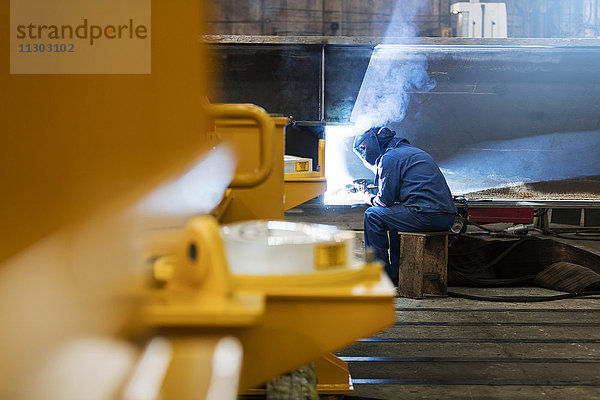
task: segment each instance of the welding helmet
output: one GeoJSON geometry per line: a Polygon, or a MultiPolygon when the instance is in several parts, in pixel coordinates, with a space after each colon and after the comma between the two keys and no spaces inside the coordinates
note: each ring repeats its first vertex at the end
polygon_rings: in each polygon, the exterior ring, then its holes
{"type": "Polygon", "coordinates": [[[385,148],[385,144],[395,136],[395,132],[385,127],[374,127],[356,136],[354,141],[353,150],[356,155],[362,160],[366,167],[372,170],[376,167],[377,160],[382,153],[381,149],[385,148]]]}

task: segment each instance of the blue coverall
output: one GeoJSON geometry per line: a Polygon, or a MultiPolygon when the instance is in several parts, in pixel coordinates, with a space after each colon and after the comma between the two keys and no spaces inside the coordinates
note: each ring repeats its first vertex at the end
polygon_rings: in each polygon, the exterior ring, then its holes
{"type": "Polygon", "coordinates": [[[371,198],[371,207],[364,212],[364,230],[365,246],[373,248],[378,259],[384,262],[386,273],[397,286],[399,275],[399,244],[398,231],[410,232],[447,231],[452,225],[457,211],[449,188],[438,166],[429,154],[413,146],[405,139],[395,137],[382,144],[382,154],[377,161],[377,172],[378,194],[371,198]],[[391,259],[387,254],[390,248],[391,259]],[[388,232],[390,232],[390,243],[388,239],[388,232]]]}

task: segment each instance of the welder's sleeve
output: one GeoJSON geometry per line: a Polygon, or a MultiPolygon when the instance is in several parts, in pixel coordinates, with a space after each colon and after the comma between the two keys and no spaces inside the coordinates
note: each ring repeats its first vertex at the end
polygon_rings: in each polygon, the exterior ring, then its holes
{"type": "Polygon", "coordinates": [[[402,167],[395,157],[382,157],[378,165],[378,192],[371,202],[374,206],[378,206],[387,207],[391,206],[400,200],[399,197],[400,188],[402,180],[402,167]]]}

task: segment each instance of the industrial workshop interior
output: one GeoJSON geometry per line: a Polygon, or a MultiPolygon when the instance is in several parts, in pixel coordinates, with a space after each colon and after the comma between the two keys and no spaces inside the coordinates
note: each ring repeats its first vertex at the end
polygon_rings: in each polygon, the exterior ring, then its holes
{"type": "Polygon", "coordinates": [[[521,399],[600,399],[600,1],[596,0],[92,0],[4,0],[0,6],[2,25],[0,172],[2,176],[0,266],[0,400],[268,400],[521,399]]]}

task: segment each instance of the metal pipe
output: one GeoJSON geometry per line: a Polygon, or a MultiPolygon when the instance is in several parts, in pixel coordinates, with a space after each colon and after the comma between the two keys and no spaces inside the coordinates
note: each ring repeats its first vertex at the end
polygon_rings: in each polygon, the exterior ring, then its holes
{"type": "Polygon", "coordinates": [[[321,45],[321,54],[320,77],[319,110],[319,118],[322,123],[325,119],[325,60],[326,56],[325,49],[325,45],[321,45]]]}
{"type": "Polygon", "coordinates": [[[481,36],[482,38],[485,37],[485,4],[481,4],[481,10],[482,14],[481,21],[481,36]]]}

